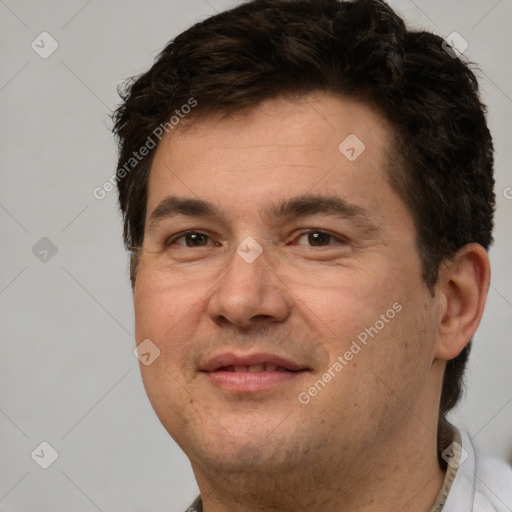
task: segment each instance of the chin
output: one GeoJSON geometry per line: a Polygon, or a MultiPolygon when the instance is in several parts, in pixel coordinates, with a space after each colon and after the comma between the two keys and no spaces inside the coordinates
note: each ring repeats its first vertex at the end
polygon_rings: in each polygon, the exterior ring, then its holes
{"type": "Polygon", "coordinates": [[[255,475],[260,474],[268,476],[272,474],[281,475],[285,472],[289,472],[295,464],[289,452],[283,449],[281,453],[270,450],[266,447],[259,447],[248,441],[243,447],[231,447],[226,450],[218,451],[210,451],[198,453],[196,448],[194,457],[200,467],[204,470],[221,472],[226,474],[237,475],[255,475]]]}
{"type": "Polygon", "coordinates": [[[288,446],[292,437],[287,437],[288,442],[277,436],[269,436],[262,431],[258,437],[255,431],[248,428],[245,434],[239,432],[235,437],[225,432],[223,436],[216,433],[210,436],[201,431],[199,435],[192,435],[189,430],[186,442],[177,442],[191,461],[195,461],[204,470],[215,470],[231,474],[254,473],[264,472],[268,474],[273,472],[280,473],[291,468],[301,458],[294,443],[288,446]]]}

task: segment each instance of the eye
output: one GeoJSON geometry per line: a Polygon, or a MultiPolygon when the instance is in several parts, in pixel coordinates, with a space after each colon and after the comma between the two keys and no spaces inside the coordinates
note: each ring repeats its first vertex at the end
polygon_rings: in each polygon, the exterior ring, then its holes
{"type": "Polygon", "coordinates": [[[186,247],[199,247],[209,245],[207,241],[212,240],[208,236],[202,233],[195,231],[190,231],[178,236],[167,243],[167,247],[168,246],[176,245],[186,247]]]}
{"type": "Polygon", "coordinates": [[[319,230],[310,230],[303,233],[295,240],[295,244],[299,245],[308,244],[311,246],[325,246],[332,245],[337,242],[344,243],[344,240],[329,233],[319,230]]]}

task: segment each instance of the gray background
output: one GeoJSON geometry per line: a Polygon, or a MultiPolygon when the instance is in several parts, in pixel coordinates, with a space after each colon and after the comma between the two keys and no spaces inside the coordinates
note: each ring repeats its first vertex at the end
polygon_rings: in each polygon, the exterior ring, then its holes
{"type": "MultiPolygon", "coordinates": [[[[0,0],[0,34],[3,51],[0,80],[1,171],[0,208],[1,241],[0,304],[2,309],[0,367],[0,432],[2,441],[0,511],[179,511],[186,508],[198,491],[187,459],[160,425],[145,395],[133,349],[133,316],[126,255],[121,244],[121,225],[114,191],[100,202],[91,193],[115,172],[116,148],[109,130],[111,124],[108,115],[119,101],[115,88],[124,78],[145,71],[166,42],[193,23],[237,2],[210,0],[124,1],[74,0],[70,1],[0,0]],[[30,456],[43,440],[49,442],[60,454],[56,461],[45,471],[30,456]],[[45,60],[30,45],[44,30],[50,33],[60,46],[45,60]],[[58,250],[53,256],[47,241],[38,242],[46,236],[58,250]]],[[[456,412],[457,424],[467,427],[479,446],[492,455],[509,459],[512,449],[512,388],[510,378],[512,315],[511,247],[512,187],[510,130],[512,103],[510,22],[512,18],[512,0],[398,1],[390,2],[413,25],[429,28],[444,37],[456,30],[470,43],[466,56],[480,64],[484,101],[489,105],[489,123],[495,139],[497,208],[495,242],[491,252],[493,276],[486,312],[475,341],[469,374],[468,396],[456,412]]],[[[51,48],[46,38],[45,51],[51,48]]]]}

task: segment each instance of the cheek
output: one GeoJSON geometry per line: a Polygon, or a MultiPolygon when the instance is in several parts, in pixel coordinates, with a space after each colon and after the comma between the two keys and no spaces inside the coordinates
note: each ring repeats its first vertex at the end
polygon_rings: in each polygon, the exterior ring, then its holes
{"type": "Polygon", "coordinates": [[[309,318],[320,341],[328,343],[332,350],[341,351],[361,334],[361,338],[368,337],[367,330],[380,332],[399,315],[400,306],[404,295],[397,280],[392,284],[393,278],[386,273],[338,266],[325,271],[319,280],[313,279],[303,279],[290,283],[291,296],[294,297],[295,306],[302,319],[309,318]]]}
{"type": "Polygon", "coordinates": [[[411,294],[401,302],[402,309],[379,333],[370,343],[366,362],[377,386],[387,393],[400,409],[400,404],[405,404],[408,409],[415,410],[419,399],[426,390],[433,360],[436,337],[435,324],[429,311],[431,306],[426,301],[423,293],[411,294]]]}
{"type": "Polygon", "coordinates": [[[346,273],[346,279],[333,280],[329,286],[295,289],[297,296],[302,299],[296,303],[302,308],[301,316],[307,316],[329,333],[320,339],[329,353],[329,366],[342,357],[343,369],[336,373],[336,386],[340,386],[354,398],[354,402],[360,401],[371,409],[375,402],[386,402],[389,393],[411,399],[410,392],[423,385],[429,374],[435,346],[435,323],[431,312],[432,300],[418,277],[411,272],[400,276],[390,272],[385,279],[381,278],[370,279],[368,275],[351,280],[346,273]],[[412,286],[413,278],[416,284],[412,286]]]}
{"type": "Polygon", "coordinates": [[[134,293],[135,335],[138,343],[145,339],[150,339],[157,345],[161,352],[160,357],[152,364],[158,363],[166,368],[174,368],[182,364],[190,350],[194,337],[194,328],[198,325],[201,305],[201,297],[207,292],[200,283],[185,283],[160,276],[155,273],[144,272],[143,268],[138,275],[134,293]]]}
{"type": "MultiPolygon", "coordinates": [[[[358,425],[356,430],[371,429],[377,439],[386,431],[396,431],[396,424],[407,420],[413,411],[418,411],[427,386],[432,359],[433,332],[409,303],[405,305],[388,323],[373,325],[373,329],[366,327],[362,330],[365,343],[362,343],[356,334],[338,339],[338,351],[331,347],[330,354],[331,365],[341,355],[343,368],[338,372],[334,370],[335,376],[318,395],[316,408],[327,412],[331,425],[349,424],[358,425]]],[[[313,380],[307,384],[314,386],[313,380]]],[[[356,328],[354,334],[360,329],[356,328]]]]}
{"type": "Polygon", "coordinates": [[[204,280],[198,279],[183,279],[172,269],[161,266],[155,269],[155,266],[141,264],[137,277],[134,295],[135,318],[137,327],[144,327],[160,334],[168,330],[181,319],[186,319],[188,312],[192,314],[202,295],[206,293],[207,287],[204,280]]]}
{"type": "Polygon", "coordinates": [[[183,367],[191,348],[191,344],[194,337],[193,326],[197,324],[197,312],[198,296],[193,287],[179,285],[160,278],[155,274],[140,268],[134,292],[135,334],[138,344],[147,338],[155,344],[160,352],[158,357],[149,365],[140,364],[142,379],[148,397],[157,415],[169,432],[175,431],[183,419],[182,410],[191,397],[186,393],[187,385],[184,379],[183,367]]]}

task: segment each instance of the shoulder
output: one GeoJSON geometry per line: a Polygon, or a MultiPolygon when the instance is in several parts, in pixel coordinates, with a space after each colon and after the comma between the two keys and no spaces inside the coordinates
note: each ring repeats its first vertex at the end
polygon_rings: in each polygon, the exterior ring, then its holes
{"type": "Polygon", "coordinates": [[[512,468],[502,460],[484,457],[476,455],[474,512],[486,512],[488,511],[505,512],[512,510],[512,468]]]}
{"type": "Polygon", "coordinates": [[[456,465],[456,472],[442,512],[512,512],[512,468],[502,460],[486,457],[473,447],[473,443],[468,433],[463,430],[456,430],[456,440],[453,444],[461,443],[457,452],[458,458],[452,462],[456,465]]]}

